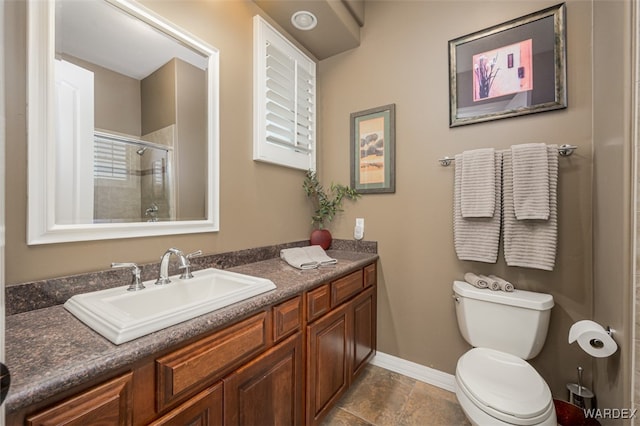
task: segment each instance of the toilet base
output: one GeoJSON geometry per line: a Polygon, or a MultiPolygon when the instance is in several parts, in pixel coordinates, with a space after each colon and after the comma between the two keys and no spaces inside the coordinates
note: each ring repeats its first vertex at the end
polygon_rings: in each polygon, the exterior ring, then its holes
{"type": "MultiPolygon", "coordinates": [[[[459,403],[467,419],[475,426],[484,426],[488,425],[497,426],[513,426],[513,423],[508,423],[489,415],[474,404],[464,392],[459,387],[456,382],[455,393],[459,403]]],[[[558,426],[555,409],[552,404],[552,411],[548,417],[541,423],[535,423],[536,426],[558,426]]],[[[528,423],[519,423],[523,425],[528,423]]],[[[534,423],[529,424],[534,426],[534,423]]]]}

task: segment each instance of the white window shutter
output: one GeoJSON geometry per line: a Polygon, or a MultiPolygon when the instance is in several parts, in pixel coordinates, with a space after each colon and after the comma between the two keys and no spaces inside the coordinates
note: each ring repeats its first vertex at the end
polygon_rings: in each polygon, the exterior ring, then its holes
{"type": "Polygon", "coordinates": [[[316,122],[316,64],[259,16],[255,15],[254,21],[254,160],[263,161],[304,170],[316,168],[316,142],[315,138],[316,122]]]}

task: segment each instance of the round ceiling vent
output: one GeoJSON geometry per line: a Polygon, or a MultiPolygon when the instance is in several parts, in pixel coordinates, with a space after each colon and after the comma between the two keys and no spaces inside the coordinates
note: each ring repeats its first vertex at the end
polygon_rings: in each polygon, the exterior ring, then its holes
{"type": "Polygon", "coordinates": [[[318,21],[317,20],[316,16],[312,13],[308,11],[298,11],[293,14],[291,18],[292,24],[298,29],[307,31],[312,29],[316,27],[318,21]]]}

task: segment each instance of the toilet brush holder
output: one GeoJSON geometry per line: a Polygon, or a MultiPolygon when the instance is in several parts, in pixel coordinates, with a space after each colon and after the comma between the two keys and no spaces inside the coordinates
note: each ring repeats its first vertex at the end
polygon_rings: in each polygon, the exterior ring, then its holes
{"type": "Polygon", "coordinates": [[[582,374],[583,370],[582,367],[578,367],[578,384],[573,383],[567,384],[568,394],[568,401],[573,404],[583,409],[590,409],[595,408],[595,396],[593,392],[584,386],[582,384],[582,374]]]}

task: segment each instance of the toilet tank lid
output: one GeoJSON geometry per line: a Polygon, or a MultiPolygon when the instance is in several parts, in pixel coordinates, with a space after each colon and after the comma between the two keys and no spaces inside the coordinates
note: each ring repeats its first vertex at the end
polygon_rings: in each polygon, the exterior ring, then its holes
{"type": "Polygon", "coordinates": [[[553,296],[549,294],[540,293],[516,289],[512,292],[499,291],[493,291],[489,289],[480,289],[466,282],[460,281],[454,281],[453,285],[453,289],[456,295],[463,297],[479,300],[531,309],[543,311],[551,309],[554,305],[553,296]]]}

